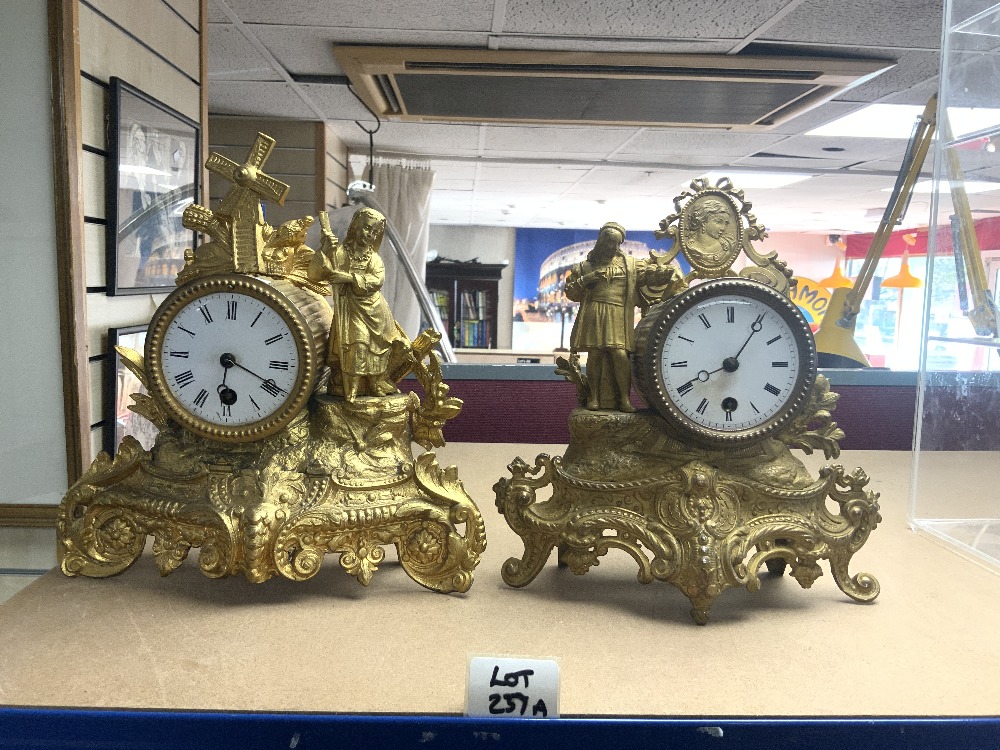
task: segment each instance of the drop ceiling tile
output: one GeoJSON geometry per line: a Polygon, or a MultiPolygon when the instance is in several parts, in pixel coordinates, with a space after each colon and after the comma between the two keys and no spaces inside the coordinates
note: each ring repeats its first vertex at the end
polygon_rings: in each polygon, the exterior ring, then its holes
{"type": "Polygon", "coordinates": [[[863,103],[851,102],[829,101],[811,109],[767,131],[772,134],[797,134],[820,126],[867,106],[863,103]]]}
{"type": "Polygon", "coordinates": [[[557,28],[561,34],[608,36],[628,38],[682,38],[741,39],[766,22],[786,4],[787,0],[757,0],[751,3],[740,0],[676,0],[670,3],[659,0],[636,0],[626,3],[615,0],[507,0],[503,31],[540,34],[550,34],[557,28]]]}
{"type": "MultiPolygon", "coordinates": [[[[875,102],[899,92],[919,86],[929,81],[936,82],[939,70],[940,58],[938,51],[898,51],[893,55],[897,60],[897,66],[870,80],[844,92],[837,97],[837,101],[862,102],[875,102]]],[[[883,50],[883,54],[891,51],[883,50]]]]}
{"type": "Polygon", "coordinates": [[[439,175],[444,179],[459,181],[468,181],[470,185],[476,174],[476,164],[464,161],[460,162],[443,159],[431,159],[431,168],[439,175]]]}
{"type": "Polygon", "coordinates": [[[586,167],[570,167],[539,165],[524,165],[482,164],[478,176],[478,182],[488,182],[492,181],[513,183],[520,182],[529,185],[545,183],[564,184],[572,183],[582,177],[590,170],[586,167]]]}
{"type": "Polygon", "coordinates": [[[556,158],[571,158],[570,154],[581,155],[586,154],[603,156],[615,150],[636,132],[636,128],[570,127],[546,126],[507,126],[491,125],[485,127],[484,150],[485,155],[511,155],[518,154],[547,155],[556,158]]]}
{"type": "Polygon", "coordinates": [[[608,165],[596,168],[586,175],[581,181],[581,185],[599,186],[603,187],[626,186],[647,187],[652,190],[660,190],[676,186],[689,181],[698,175],[698,170],[673,170],[636,168],[623,165],[608,165]]]}
{"type": "MultiPolygon", "coordinates": [[[[375,151],[427,157],[455,155],[464,156],[475,156],[478,150],[478,137],[479,125],[384,122],[374,136],[375,151]]],[[[353,118],[331,123],[338,137],[342,139],[352,151],[368,154],[368,136],[353,122],[353,118]]],[[[365,110],[359,118],[364,126],[370,129],[375,124],[365,110]]],[[[348,96],[353,97],[344,87],[329,87],[339,89],[348,96]]]]}
{"type": "Polygon", "coordinates": [[[716,160],[728,160],[766,149],[785,138],[784,134],[710,131],[659,129],[647,129],[629,143],[616,155],[616,159],[634,161],[638,159],[653,161],[706,164],[716,160]]]}
{"type": "Polygon", "coordinates": [[[364,44],[392,46],[410,46],[416,44],[423,46],[462,47],[486,47],[488,36],[486,32],[460,32],[422,31],[416,32],[404,29],[276,25],[252,25],[251,30],[288,71],[299,74],[324,75],[344,75],[333,56],[334,45],[364,44]]]}
{"type": "Polygon", "coordinates": [[[210,80],[208,89],[209,111],[213,114],[226,114],[310,120],[315,120],[316,116],[290,86],[284,83],[274,82],[255,82],[210,80]]]}
{"type": "MultiPolygon", "coordinates": [[[[369,128],[373,128],[376,124],[374,119],[367,109],[351,92],[346,85],[310,84],[297,84],[324,115],[325,119],[329,121],[349,121],[354,132],[354,141],[363,139],[367,148],[367,136],[353,123],[356,119],[369,128]]],[[[345,138],[342,134],[338,132],[338,137],[345,138]]],[[[310,119],[317,119],[316,114],[310,119]]]]}
{"type": "MultiPolygon", "coordinates": [[[[848,164],[884,158],[905,152],[907,143],[904,139],[819,136],[799,135],[790,137],[766,149],[765,153],[794,157],[805,157],[801,160],[804,166],[811,160],[825,161],[823,160],[846,161],[848,164]],[[826,152],[823,148],[839,148],[844,150],[837,152],[826,152]]],[[[748,164],[754,162],[757,156],[741,160],[740,164],[748,164]]]]}
{"type": "Polygon", "coordinates": [[[243,22],[250,23],[366,28],[384,28],[426,30],[490,30],[493,21],[494,0],[464,0],[460,2],[427,2],[423,0],[394,0],[390,3],[373,3],[368,0],[338,0],[334,2],[318,2],[314,0],[287,0],[277,3],[272,0],[224,0],[243,22]]]}
{"type": "Polygon", "coordinates": [[[278,81],[282,80],[281,76],[253,46],[242,33],[231,24],[209,24],[208,31],[209,59],[209,80],[231,80],[278,81]]]}
{"type": "Polygon", "coordinates": [[[771,40],[825,44],[848,44],[858,46],[886,46],[887,40],[891,40],[892,46],[937,49],[940,44],[943,14],[941,0],[894,0],[890,2],[873,2],[869,0],[806,0],[767,30],[761,37],[771,40]]]}
{"type": "MultiPolygon", "coordinates": [[[[903,155],[900,154],[896,157],[891,157],[883,159],[860,163],[852,167],[852,172],[862,173],[865,172],[877,172],[894,175],[898,173],[901,168],[903,155]]],[[[920,173],[921,177],[930,177],[933,171],[933,157],[929,155],[920,173]]]]}
{"type": "Polygon", "coordinates": [[[747,170],[792,169],[806,172],[842,169],[850,166],[855,162],[844,159],[815,159],[796,157],[777,157],[756,155],[737,159],[732,161],[732,165],[736,165],[747,170]]]}

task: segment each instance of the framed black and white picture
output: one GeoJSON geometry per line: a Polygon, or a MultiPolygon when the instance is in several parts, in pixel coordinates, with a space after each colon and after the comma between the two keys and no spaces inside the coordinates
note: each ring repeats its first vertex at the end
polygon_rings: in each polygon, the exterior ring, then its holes
{"type": "Polygon", "coordinates": [[[135,437],[144,448],[151,449],[158,431],[152,423],[130,411],[128,407],[132,402],[131,395],[135,393],[147,394],[147,390],[131,371],[122,363],[122,359],[114,347],[118,345],[124,346],[143,354],[148,326],[109,328],[108,333],[109,362],[105,392],[105,423],[103,441],[105,450],[113,457],[126,434],[135,437]]]}
{"type": "Polygon", "coordinates": [[[199,124],[116,77],[111,77],[110,84],[106,203],[107,291],[110,295],[136,294],[162,292],[174,287],[176,274],[184,264],[184,250],[194,247],[195,233],[182,226],[183,209],[197,198],[199,186],[199,124]]]}

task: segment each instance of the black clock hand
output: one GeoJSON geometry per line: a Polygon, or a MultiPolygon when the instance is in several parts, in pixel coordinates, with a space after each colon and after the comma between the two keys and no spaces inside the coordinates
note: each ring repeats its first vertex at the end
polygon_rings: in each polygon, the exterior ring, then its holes
{"type": "Polygon", "coordinates": [[[227,353],[221,356],[220,360],[223,366],[227,368],[233,366],[240,368],[250,374],[264,383],[269,383],[273,388],[282,393],[287,393],[285,390],[278,387],[272,379],[266,379],[237,362],[234,355],[227,353]]]}
{"type": "Polygon", "coordinates": [[[737,360],[740,355],[749,343],[754,334],[762,330],[762,320],[764,316],[762,312],[751,325],[751,332],[746,340],[737,353],[732,359],[737,360]]]}
{"type": "Polygon", "coordinates": [[[679,391],[695,381],[707,382],[712,374],[716,373],[725,368],[723,366],[712,371],[701,370],[695,377],[677,387],[679,391]]]}

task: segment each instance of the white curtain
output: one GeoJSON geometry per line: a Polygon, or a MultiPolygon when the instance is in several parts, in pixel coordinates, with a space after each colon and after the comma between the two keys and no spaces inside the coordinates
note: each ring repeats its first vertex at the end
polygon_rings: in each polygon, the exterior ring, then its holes
{"type": "MultiPolygon", "coordinates": [[[[430,198],[434,172],[424,165],[395,161],[376,160],[370,182],[375,186],[374,196],[397,231],[404,245],[402,249],[408,256],[422,283],[428,247],[430,198]]],[[[382,290],[397,320],[407,335],[413,338],[420,332],[420,311],[416,296],[398,259],[386,240],[380,255],[386,267],[386,279],[382,290]]]]}

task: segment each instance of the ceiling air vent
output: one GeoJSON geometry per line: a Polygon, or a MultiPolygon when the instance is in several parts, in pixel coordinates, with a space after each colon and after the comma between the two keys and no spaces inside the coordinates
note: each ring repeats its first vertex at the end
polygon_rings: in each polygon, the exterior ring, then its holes
{"type": "Polygon", "coordinates": [[[621,54],[356,46],[336,46],[333,53],[342,69],[371,110],[386,118],[413,121],[487,122],[712,127],[750,131],[771,128],[895,66],[887,60],[779,56],[621,54]]]}

